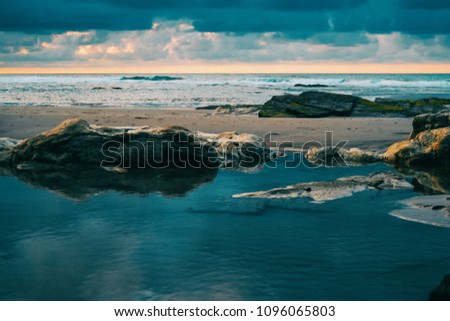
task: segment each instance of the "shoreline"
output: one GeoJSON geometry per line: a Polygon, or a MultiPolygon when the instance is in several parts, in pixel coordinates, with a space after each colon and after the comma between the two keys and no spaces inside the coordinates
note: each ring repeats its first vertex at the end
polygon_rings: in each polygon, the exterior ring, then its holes
{"type": "Polygon", "coordinates": [[[238,115],[214,114],[207,110],[184,109],[178,108],[150,109],[126,109],[111,107],[107,108],[65,107],[37,107],[15,106],[13,107],[0,107],[0,137],[9,137],[19,139],[27,138],[53,128],[65,119],[78,117],[86,120],[92,124],[107,126],[139,126],[162,127],[172,125],[182,126],[194,131],[217,133],[228,131],[245,132],[262,136],[271,132],[273,141],[282,142],[293,142],[296,149],[301,148],[304,143],[310,141],[318,141],[324,144],[326,131],[333,131],[334,144],[341,140],[348,140],[346,148],[355,147],[372,151],[384,151],[390,144],[406,139],[411,131],[412,127],[412,118],[343,117],[311,118],[260,118],[255,115],[238,115]]]}

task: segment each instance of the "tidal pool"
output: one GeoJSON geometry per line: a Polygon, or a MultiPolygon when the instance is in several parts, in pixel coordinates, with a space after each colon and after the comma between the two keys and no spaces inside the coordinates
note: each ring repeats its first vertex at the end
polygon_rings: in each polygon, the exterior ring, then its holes
{"type": "Polygon", "coordinates": [[[351,197],[319,204],[307,204],[289,200],[271,203],[256,199],[232,199],[232,194],[269,189],[301,182],[328,180],[354,175],[365,175],[372,172],[392,169],[382,164],[368,166],[333,168],[266,168],[252,173],[224,169],[207,175],[198,174],[181,178],[175,174],[137,177],[110,182],[94,177],[80,179],[79,175],[71,177],[33,175],[0,176],[0,299],[5,300],[426,300],[430,292],[450,270],[450,229],[401,220],[387,213],[399,207],[397,202],[419,194],[412,190],[371,191],[359,193],[351,197]]]}

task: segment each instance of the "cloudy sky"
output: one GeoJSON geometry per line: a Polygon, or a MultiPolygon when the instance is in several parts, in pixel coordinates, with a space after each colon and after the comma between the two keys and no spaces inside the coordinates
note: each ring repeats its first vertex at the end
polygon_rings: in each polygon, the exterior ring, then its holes
{"type": "Polygon", "coordinates": [[[16,0],[3,2],[0,14],[0,72],[54,71],[73,72],[320,72],[450,72],[450,0],[444,0],[67,0],[16,0]]]}

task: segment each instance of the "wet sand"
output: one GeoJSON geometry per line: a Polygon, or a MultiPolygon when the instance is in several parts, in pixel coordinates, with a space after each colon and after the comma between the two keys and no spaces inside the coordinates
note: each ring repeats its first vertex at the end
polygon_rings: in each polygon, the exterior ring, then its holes
{"type": "Polygon", "coordinates": [[[226,131],[246,132],[261,135],[271,132],[273,141],[282,142],[294,142],[295,148],[300,148],[305,142],[312,141],[325,142],[325,132],[332,131],[335,143],[340,140],[348,140],[346,147],[357,147],[368,150],[377,151],[383,151],[392,143],[406,139],[412,128],[412,118],[357,118],[351,117],[303,119],[297,118],[259,118],[255,115],[231,115],[219,114],[215,115],[210,111],[183,109],[125,109],[103,108],[65,108],[43,107],[18,107],[0,107],[0,137],[25,138],[53,128],[65,119],[79,117],[93,124],[109,126],[156,126],[179,125],[195,131],[201,131],[215,133],[226,131]]]}

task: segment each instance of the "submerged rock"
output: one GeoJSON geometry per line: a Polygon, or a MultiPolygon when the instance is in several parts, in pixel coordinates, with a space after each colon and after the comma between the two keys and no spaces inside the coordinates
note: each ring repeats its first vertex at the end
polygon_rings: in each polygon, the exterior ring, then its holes
{"type": "Polygon", "coordinates": [[[377,172],[364,176],[357,176],[345,177],[330,181],[313,182],[303,183],[285,187],[277,188],[266,191],[253,192],[233,195],[234,198],[263,198],[270,199],[293,198],[306,198],[313,202],[321,202],[334,200],[352,196],[353,194],[369,190],[402,189],[412,189],[412,185],[405,180],[403,176],[395,174],[391,172],[377,172]]]}
{"type": "Polygon", "coordinates": [[[432,301],[450,301],[450,274],[446,274],[440,284],[434,289],[430,292],[429,296],[429,300],[432,301]]]}
{"type": "Polygon", "coordinates": [[[450,228],[450,194],[446,194],[442,195],[422,196],[415,197],[399,202],[404,207],[393,211],[390,214],[401,219],[431,225],[450,228]]]}
{"type": "Polygon", "coordinates": [[[156,75],[158,76],[147,77],[149,76],[130,76],[132,77],[125,76],[120,79],[123,80],[137,80],[156,81],[166,81],[179,80],[184,79],[180,77],[164,76],[160,76],[156,75]]]}
{"type": "Polygon", "coordinates": [[[450,112],[441,112],[436,114],[420,115],[414,118],[413,125],[414,128],[409,139],[392,145],[388,148],[383,157],[388,163],[402,164],[409,166],[436,164],[450,164],[450,112]]]}

